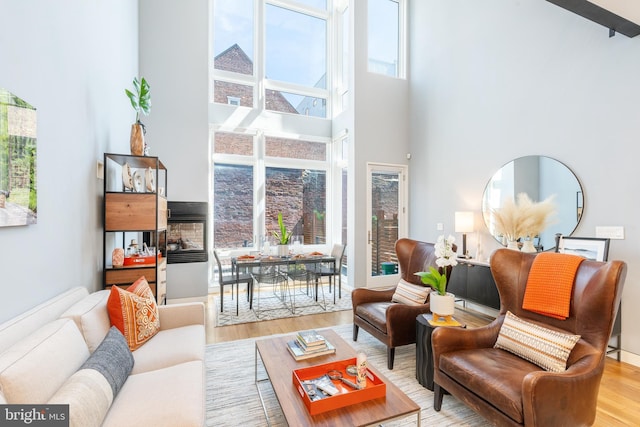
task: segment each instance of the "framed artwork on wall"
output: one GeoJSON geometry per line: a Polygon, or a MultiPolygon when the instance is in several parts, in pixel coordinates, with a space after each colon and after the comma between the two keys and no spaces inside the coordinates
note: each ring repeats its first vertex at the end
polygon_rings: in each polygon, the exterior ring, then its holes
{"type": "Polygon", "coordinates": [[[37,146],[36,131],[36,109],[25,101],[0,87],[0,227],[17,226],[35,224],[37,220],[36,150],[37,146]]]}
{"type": "Polygon", "coordinates": [[[566,237],[562,236],[560,240],[559,247],[559,252],[581,256],[587,259],[599,261],[607,261],[608,257],[609,243],[610,239],[606,238],[574,237],[566,237]]]}

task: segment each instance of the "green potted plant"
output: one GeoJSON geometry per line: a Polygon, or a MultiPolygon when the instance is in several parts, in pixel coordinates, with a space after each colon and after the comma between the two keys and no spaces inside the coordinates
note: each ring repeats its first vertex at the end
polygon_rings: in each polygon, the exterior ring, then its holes
{"type": "Polygon", "coordinates": [[[131,154],[139,156],[145,154],[144,132],[146,133],[144,126],[140,119],[141,114],[149,115],[151,107],[150,90],[150,86],[143,76],[140,80],[136,77],[133,81],[134,91],[131,91],[125,88],[125,92],[130,101],[133,108],[136,112],[136,122],[132,124],[130,142],[131,154]]]}
{"type": "Polygon", "coordinates": [[[288,231],[283,221],[283,217],[281,211],[278,215],[278,219],[279,231],[274,231],[273,234],[277,240],[278,244],[278,256],[287,256],[289,252],[289,248],[288,246],[291,236],[292,231],[288,231]]]}
{"type": "Polygon", "coordinates": [[[454,237],[450,235],[449,237],[439,236],[435,245],[436,264],[439,269],[430,266],[430,272],[417,272],[414,274],[420,277],[422,283],[428,285],[435,291],[430,294],[430,309],[433,314],[433,320],[436,321],[442,316],[448,322],[454,313],[455,295],[446,291],[447,283],[447,268],[457,265],[456,254],[453,249],[454,237]]]}

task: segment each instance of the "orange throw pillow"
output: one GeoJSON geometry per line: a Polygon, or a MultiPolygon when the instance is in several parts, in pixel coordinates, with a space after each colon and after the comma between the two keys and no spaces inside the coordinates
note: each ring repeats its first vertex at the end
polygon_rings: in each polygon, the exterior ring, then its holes
{"type": "Polygon", "coordinates": [[[117,328],[123,334],[127,341],[129,348],[134,351],[155,335],[160,330],[159,314],[155,299],[147,281],[143,276],[125,290],[113,285],[107,303],[107,308],[111,324],[117,328]]]}

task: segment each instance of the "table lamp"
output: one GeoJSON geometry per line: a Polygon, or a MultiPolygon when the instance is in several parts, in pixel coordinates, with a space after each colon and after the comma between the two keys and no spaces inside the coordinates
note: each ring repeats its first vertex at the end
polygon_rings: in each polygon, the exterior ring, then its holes
{"type": "Polygon", "coordinates": [[[464,258],[470,258],[467,248],[466,243],[466,233],[473,232],[474,230],[474,213],[469,211],[465,211],[461,212],[455,212],[455,232],[462,233],[462,253],[464,258]]]}

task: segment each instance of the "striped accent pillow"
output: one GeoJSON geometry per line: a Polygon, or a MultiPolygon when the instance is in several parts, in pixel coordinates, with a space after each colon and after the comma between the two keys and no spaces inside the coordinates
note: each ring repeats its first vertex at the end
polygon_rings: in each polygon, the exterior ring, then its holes
{"type": "Polygon", "coordinates": [[[396,288],[395,292],[392,297],[392,301],[408,305],[421,305],[425,303],[431,289],[432,288],[413,284],[401,279],[396,288]]]}
{"type": "Polygon", "coordinates": [[[554,331],[526,321],[508,311],[494,347],[506,350],[523,358],[535,364],[548,371],[555,372],[564,372],[566,368],[566,362],[573,348],[579,339],[581,335],[572,335],[554,331]]]}

